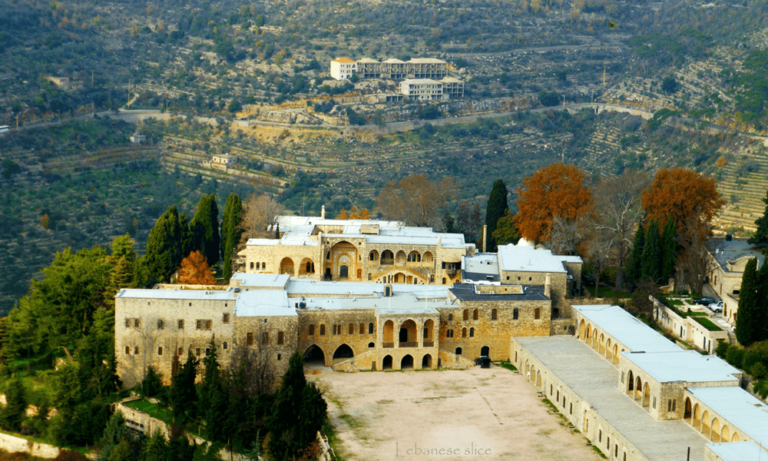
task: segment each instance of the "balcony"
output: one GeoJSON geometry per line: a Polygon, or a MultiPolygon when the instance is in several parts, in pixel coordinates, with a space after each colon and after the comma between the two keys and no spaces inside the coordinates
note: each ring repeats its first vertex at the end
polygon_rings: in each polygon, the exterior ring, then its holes
{"type": "Polygon", "coordinates": [[[423,343],[423,347],[434,347],[434,341],[424,341],[423,343]]]}
{"type": "Polygon", "coordinates": [[[400,342],[399,345],[400,348],[407,348],[418,347],[418,342],[400,342]]]}
{"type": "Polygon", "coordinates": [[[394,343],[385,343],[387,342],[383,343],[383,348],[394,348],[394,343]]]}
{"type": "Polygon", "coordinates": [[[380,259],[380,265],[394,265],[394,259],[387,259],[384,258],[380,259]]]}

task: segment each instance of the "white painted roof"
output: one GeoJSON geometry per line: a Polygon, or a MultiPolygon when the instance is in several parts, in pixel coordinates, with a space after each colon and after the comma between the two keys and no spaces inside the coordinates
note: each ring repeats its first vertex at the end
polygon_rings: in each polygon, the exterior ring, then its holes
{"type": "Polygon", "coordinates": [[[735,386],[739,385],[741,371],[728,364],[717,356],[711,355],[702,355],[696,351],[679,349],[673,352],[657,352],[651,353],[622,351],[623,356],[661,383],[676,382],[702,383],[711,382],[731,383],[735,386]]]}
{"type": "Polygon", "coordinates": [[[768,461],[768,450],[767,452],[751,441],[741,441],[743,442],[720,443],[716,443],[705,445],[723,461],[768,461]]]}
{"type": "Polygon", "coordinates": [[[394,58],[388,58],[387,60],[383,61],[384,63],[403,64],[404,62],[404,61],[394,58]]]}
{"type": "Polygon", "coordinates": [[[311,279],[292,278],[288,283],[287,290],[288,294],[293,296],[304,295],[312,296],[331,295],[344,295],[373,296],[377,293],[383,293],[385,285],[381,284],[362,282],[340,282],[318,281],[311,279]]]}
{"type": "MultiPolygon", "coordinates": [[[[768,406],[738,386],[726,387],[706,387],[688,388],[687,391],[716,413],[726,419],[728,423],[763,446],[768,447],[768,406]]],[[[735,432],[732,428],[731,433],[735,432]]]]}
{"type": "Polygon", "coordinates": [[[358,309],[374,309],[381,314],[437,314],[440,312],[435,308],[452,307],[457,307],[456,304],[447,299],[420,299],[412,293],[396,293],[391,297],[359,298],[305,298],[304,301],[308,309],[349,310],[358,309]]]}
{"type": "MultiPolygon", "coordinates": [[[[499,266],[501,271],[547,272],[552,273],[560,273],[567,272],[563,264],[562,256],[553,255],[550,250],[538,250],[532,247],[509,245],[499,246],[498,251],[499,266]]],[[[575,261],[581,261],[580,257],[573,257],[575,261]]]]}
{"type": "Polygon", "coordinates": [[[371,58],[363,57],[356,62],[361,63],[378,63],[380,62],[376,60],[371,58]]]}
{"type": "Polygon", "coordinates": [[[297,316],[296,311],[292,303],[289,302],[286,291],[282,290],[249,290],[240,292],[235,307],[235,314],[239,317],[259,317],[282,316],[297,316]]]}
{"type": "MultiPolygon", "coordinates": [[[[682,350],[673,343],[619,306],[605,305],[572,305],[573,309],[583,314],[591,323],[615,338],[619,342],[623,344],[631,351],[660,352],[674,352],[682,350]]],[[[579,331],[580,325],[575,327],[579,331]]]]}
{"type": "Polygon", "coordinates": [[[184,289],[121,289],[116,295],[117,298],[149,299],[178,299],[201,300],[232,300],[236,299],[236,294],[232,288],[222,287],[222,290],[206,290],[184,289]]]}
{"type": "Polygon", "coordinates": [[[424,78],[416,78],[412,79],[406,79],[402,82],[405,84],[415,85],[426,84],[432,84],[441,85],[442,83],[438,81],[432,79],[424,78]]]}
{"type": "Polygon", "coordinates": [[[433,58],[414,58],[410,60],[407,62],[412,63],[416,63],[420,64],[422,63],[427,64],[431,63],[434,64],[441,63],[445,63],[445,61],[439,59],[433,58]]]}
{"type": "Polygon", "coordinates": [[[290,276],[286,274],[258,274],[236,273],[232,276],[232,280],[241,280],[240,288],[250,287],[257,288],[285,288],[290,278],[290,276]]]}

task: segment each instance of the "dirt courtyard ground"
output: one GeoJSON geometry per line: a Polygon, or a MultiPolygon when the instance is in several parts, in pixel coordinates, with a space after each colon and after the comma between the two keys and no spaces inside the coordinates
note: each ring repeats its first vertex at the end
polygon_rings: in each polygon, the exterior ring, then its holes
{"type": "Polygon", "coordinates": [[[561,461],[600,460],[596,452],[585,444],[587,439],[563,426],[561,416],[550,413],[535,389],[521,376],[501,367],[486,369],[475,368],[464,371],[427,371],[336,373],[327,368],[314,368],[314,376],[309,371],[307,379],[316,381],[325,394],[332,423],[342,444],[340,452],[344,460],[483,460],[487,459],[561,461]]]}

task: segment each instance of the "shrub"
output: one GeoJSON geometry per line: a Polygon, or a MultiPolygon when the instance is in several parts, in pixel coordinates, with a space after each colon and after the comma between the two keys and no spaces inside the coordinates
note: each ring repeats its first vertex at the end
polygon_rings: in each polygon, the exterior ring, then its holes
{"type": "Polygon", "coordinates": [[[757,379],[761,379],[765,377],[768,372],[768,368],[761,362],[756,362],[753,366],[749,368],[749,374],[753,377],[757,379]]]}
{"type": "Polygon", "coordinates": [[[730,344],[724,341],[720,340],[719,340],[717,346],[715,350],[715,354],[722,359],[726,359],[726,355],[730,347],[730,344]]]}
{"type": "Polygon", "coordinates": [[[726,354],[726,361],[733,366],[737,368],[741,369],[743,364],[745,354],[744,350],[737,347],[731,347],[726,354]]]}

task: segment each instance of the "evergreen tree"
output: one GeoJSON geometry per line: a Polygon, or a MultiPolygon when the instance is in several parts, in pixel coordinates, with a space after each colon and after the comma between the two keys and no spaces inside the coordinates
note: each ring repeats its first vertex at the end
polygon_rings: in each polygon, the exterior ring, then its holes
{"type": "Polygon", "coordinates": [[[22,381],[16,377],[8,381],[5,392],[6,400],[6,405],[0,411],[0,425],[5,429],[11,431],[19,431],[26,412],[27,406],[26,394],[22,381]]]}
{"type": "Polygon", "coordinates": [[[179,215],[179,220],[181,236],[181,245],[180,243],[182,258],[187,257],[194,249],[193,237],[192,232],[190,228],[189,220],[185,212],[179,215]]]}
{"type": "Polygon", "coordinates": [[[128,436],[128,431],[125,425],[125,421],[121,412],[117,411],[110,418],[99,442],[100,450],[97,460],[100,461],[108,461],[115,450],[122,440],[128,436]]]}
{"type": "Polygon", "coordinates": [[[503,181],[498,178],[494,183],[487,202],[486,219],[487,228],[486,233],[487,242],[486,243],[486,251],[493,252],[497,250],[496,240],[494,239],[493,234],[497,227],[497,222],[503,217],[508,209],[507,196],[507,190],[503,181]]]}
{"type": "Polygon", "coordinates": [[[626,279],[636,283],[639,282],[642,277],[642,254],[644,249],[645,237],[645,232],[641,223],[636,230],[632,249],[625,272],[626,279]]]}
{"type": "Polygon", "coordinates": [[[155,281],[167,281],[172,273],[178,268],[183,257],[180,246],[181,238],[181,230],[176,206],[172,206],[158,219],[154,227],[150,231],[146,247],[146,265],[148,269],[150,278],[155,281]]]}
{"type": "Polygon", "coordinates": [[[737,339],[742,346],[746,347],[759,340],[760,336],[760,332],[765,326],[758,323],[761,317],[759,307],[760,300],[758,300],[758,287],[757,260],[753,257],[746,265],[741,284],[737,314],[735,331],[737,339]]]}
{"type": "Polygon", "coordinates": [[[193,242],[193,251],[198,250],[202,252],[207,259],[209,265],[212,267],[220,260],[220,242],[218,218],[218,209],[214,194],[210,194],[202,197],[199,203],[195,214],[190,224],[193,242]]]}
{"type": "Polygon", "coordinates": [[[173,376],[170,394],[170,402],[172,411],[172,415],[176,424],[182,424],[188,419],[194,419],[197,415],[197,391],[195,387],[195,380],[197,375],[199,363],[190,349],[186,362],[182,365],[177,373],[173,376]]]}
{"type": "Polygon", "coordinates": [[[758,282],[757,289],[758,317],[757,323],[760,327],[757,341],[761,341],[768,340],[768,265],[766,260],[760,269],[759,269],[757,277],[758,282]]]}
{"type": "Polygon", "coordinates": [[[203,361],[205,368],[203,380],[200,391],[199,414],[204,418],[208,438],[213,441],[226,442],[228,437],[227,426],[227,413],[228,399],[227,390],[219,366],[217,348],[213,338],[209,345],[206,356],[203,361]]]}
{"type": "Polygon", "coordinates": [[[307,384],[303,369],[304,362],[302,356],[297,352],[291,356],[288,369],[282,380],[281,387],[277,394],[268,423],[271,434],[269,447],[271,453],[290,456],[300,449],[298,433],[299,419],[304,389],[307,384]]]}
{"type": "Polygon", "coordinates": [[[232,193],[227,199],[221,224],[221,252],[223,263],[223,278],[228,281],[232,275],[232,261],[233,253],[239,242],[242,232],[240,228],[240,224],[242,216],[242,201],[238,195],[232,193]]]}
{"type": "Polygon", "coordinates": [[[677,262],[677,244],[676,240],[677,226],[674,218],[669,218],[664,227],[662,235],[662,258],[660,270],[661,278],[663,284],[666,284],[668,279],[674,275],[677,262]]]}
{"type": "Polygon", "coordinates": [[[304,388],[302,392],[302,400],[299,415],[299,424],[297,434],[299,447],[305,447],[309,445],[315,440],[317,432],[321,429],[327,418],[327,404],[323,398],[322,393],[315,385],[315,383],[308,383],[304,388]]]}
{"type": "Polygon", "coordinates": [[[143,446],[142,461],[164,461],[173,459],[172,455],[169,451],[169,447],[165,437],[158,429],[151,437],[145,439],[143,446]]]}
{"type": "Polygon", "coordinates": [[[659,226],[657,220],[651,220],[645,233],[645,239],[643,247],[642,260],[641,266],[642,272],[642,278],[647,278],[657,283],[660,279],[660,271],[662,259],[662,241],[659,226]]]}
{"type": "Polygon", "coordinates": [[[755,233],[748,241],[748,243],[761,247],[764,253],[768,253],[766,249],[768,246],[768,191],[766,197],[762,200],[766,205],[763,216],[759,218],[754,222],[757,224],[757,229],[755,233]]]}

